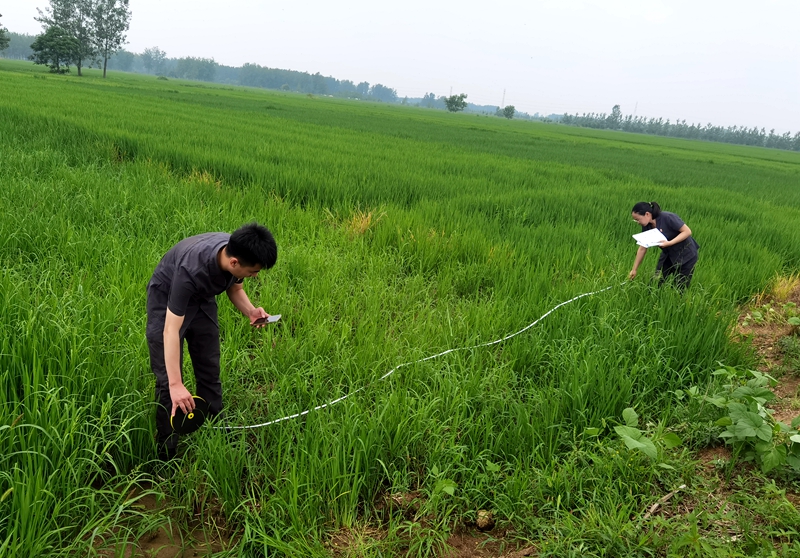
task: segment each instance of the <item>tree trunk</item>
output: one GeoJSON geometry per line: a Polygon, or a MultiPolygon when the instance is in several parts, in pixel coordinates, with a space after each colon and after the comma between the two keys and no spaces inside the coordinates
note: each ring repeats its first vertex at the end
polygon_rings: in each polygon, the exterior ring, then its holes
{"type": "Polygon", "coordinates": [[[108,52],[108,46],[106,45],[103,52],[104,56],[103,72],[103,76],[104,80],[106,78],[107,62],[109,57],[108,52]]]}
{"type": "Polygon", "coordinates": [[[78,60],[76,63],[78,74],[79,78],[80,77],[82,76],[81,69],[82,60],[78,60]]]}

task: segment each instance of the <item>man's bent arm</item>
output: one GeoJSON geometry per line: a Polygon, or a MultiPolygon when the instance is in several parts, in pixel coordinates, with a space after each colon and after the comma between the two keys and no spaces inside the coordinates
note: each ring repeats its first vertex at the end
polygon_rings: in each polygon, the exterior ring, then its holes
{"type": "Polygon", "coordinates": [[[256,308],[249,299],[241,284],[233,284],[226,292],[227,296],[234,305],[241,313],[250,318],[251,325],[259,318],[267,317],[269,315],[261,308],[256,308]]]}

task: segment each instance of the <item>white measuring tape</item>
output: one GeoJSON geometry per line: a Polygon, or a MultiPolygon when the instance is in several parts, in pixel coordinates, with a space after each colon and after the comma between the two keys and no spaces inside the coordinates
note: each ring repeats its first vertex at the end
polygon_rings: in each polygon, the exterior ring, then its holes
{"type": "MultiPolygon", "coordinates": [[[[474,349],[494,345],[515,337],[531,328],[557,309],[581,298],[597,294],[612,289],[613,285],[599,290],[581,294],[557,305],[530,324],[516,332],[497,340],[468,347],[449,349],[434,355],[398,365],[379,378],[374,382],[384,380],[399,369],[414,364],[434,359],[454,352],[474,349]]],[[[332,406],[364,390],[375,382],[370,383],[346,395],[310,409],[263,423],[245,426],[218,426],[213,428],[228,430],[253,429],[264,427],[304,416],[314,411],[318,411],[332,406]]]]}

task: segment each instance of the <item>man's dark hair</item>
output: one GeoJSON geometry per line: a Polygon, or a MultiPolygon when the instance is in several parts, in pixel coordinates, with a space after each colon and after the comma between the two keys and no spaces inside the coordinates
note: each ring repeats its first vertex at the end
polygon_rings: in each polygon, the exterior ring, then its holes
{"type": "Polygon", "coordinates": [[[243,226],[233,232],[227,245],[225,251],[228,256],[237,258],[242,265],[249,267],[260,265],[262,269],[269,269],[274,266],[277,260],[277,245],[271,232],[265,227],[256,223],[250,223],[243,226]]]}

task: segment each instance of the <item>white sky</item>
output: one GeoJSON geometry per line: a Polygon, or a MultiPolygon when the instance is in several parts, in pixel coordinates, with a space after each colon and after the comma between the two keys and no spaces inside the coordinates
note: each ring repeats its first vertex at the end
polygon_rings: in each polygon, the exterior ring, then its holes
{"type": "MultiPolygon", "coordinates": [[[[126,49],[136,52],[157,45],[171,57],[194,56],[212,58],[225,65],[239,66],[246,62],[390,86],[401,96],[419,97],[430,91],[440,95],[467,92],[469,101],[480,104],[514,104],[518,110],[543,113],[608,112],[619,103],[623,113],[722,125],[756,126],[781,132],[800,132],[800,0],[497,0],[493,2],[422,0],[389,3],[378,0],[129,0],[133,16],[126,49]]],[[[32,19],[50,0],[0,0],[1,24],[11,31],[38,34],[42,27],[32,19]]]]}

